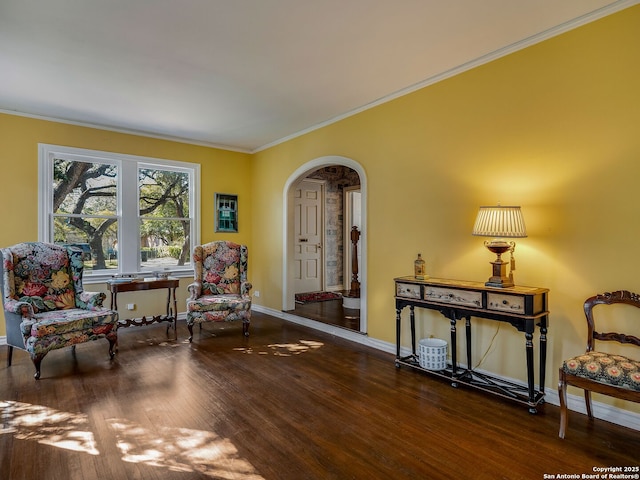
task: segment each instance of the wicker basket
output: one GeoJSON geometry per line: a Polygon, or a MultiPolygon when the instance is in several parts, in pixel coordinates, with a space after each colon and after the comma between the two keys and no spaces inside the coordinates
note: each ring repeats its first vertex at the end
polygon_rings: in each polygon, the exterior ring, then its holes
{"type": "Polygon", "coordinates": [[[419,340],[419,363],[421,367],[430,370],[444,370],[447,366],[447,341],[435,338],[427,338],[419,340]]]}

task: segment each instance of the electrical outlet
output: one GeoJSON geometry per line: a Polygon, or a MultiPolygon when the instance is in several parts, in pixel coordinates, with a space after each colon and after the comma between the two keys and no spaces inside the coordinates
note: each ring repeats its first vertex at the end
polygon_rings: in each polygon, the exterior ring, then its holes
{"type": "Polygon", "coordinates": [[[261,291],[257,290],[255,291],[254,292],[254,296],[256,297],[260,297],[260,292],[261,291]]]}
{"type": "Polygon", "coordinates": [[[134,303],[129,303],[131,304],[127,304],[127,309],[130,310],[135,310],[136,306],[134,303]]]}

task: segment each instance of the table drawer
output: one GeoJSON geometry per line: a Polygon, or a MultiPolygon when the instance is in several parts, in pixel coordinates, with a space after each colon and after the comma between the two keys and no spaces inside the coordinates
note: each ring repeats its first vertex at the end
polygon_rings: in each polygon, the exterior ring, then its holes
{"type": "Polygon", "coordinates": [[[421,298],[420,285],[414,284],[396,283],[396,296],[401,297],[419,299],[421,298]]]}
{"type": "Polygon", "coordinates": [[[425,286],[424,299],[437,302],[458,305],[469,306],[477,308],[482,308],[482,292],[471,291],[439,287],[425,286]]]}
{"type": "Polygon", "coordinates": [[[491,310],[506,311],[510,312],[523,313],[525,312],[525,297],[523,296],[509,295],[493,293],[487,293],[487,308],[491,310]]]}

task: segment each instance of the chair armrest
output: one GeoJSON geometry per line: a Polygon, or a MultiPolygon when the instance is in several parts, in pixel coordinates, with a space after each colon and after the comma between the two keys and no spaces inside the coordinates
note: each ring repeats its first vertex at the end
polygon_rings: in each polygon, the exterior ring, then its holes
{"type": "Polygon", "coordinates": [[[202,292],[202,282],[200,281],[194,281],[194,282],[189,285],[188,285],[187,289],[190,294],[189,300],[194,300],[201,296],[202,292]]]}
{"type": "Polygon", "coordinates": [[[31,336],[32,328],[33,325],[37,323],[37,319],[29,319],[25,318],[19,325],[20,331],[22,335],[25,339],[31,336]]]}
{"type": "Polygon", "coordinates": [[[104,300],[106,298],[106,294],[102,292],[91,292],[85,291],[78,294],[76,294],[76,307],[87,310],[97,310],[101,308],[104,300]]]}
{"type": "Polygon", "coordinates": [[[249,293],[253,286],[252,285],[250,282],[242,282],[241,286],[241,290],[240,292],[242,296],[249,296],[249,293]]]}
{"type": "Polygon", "coordinates": [[[32,318],[34,315],[34,311],[32,305],[27,302],[10,299],[9,300],[5,299],[4,303],[4,307],[5,311],[18,315],[25,318],[32,318]]]}

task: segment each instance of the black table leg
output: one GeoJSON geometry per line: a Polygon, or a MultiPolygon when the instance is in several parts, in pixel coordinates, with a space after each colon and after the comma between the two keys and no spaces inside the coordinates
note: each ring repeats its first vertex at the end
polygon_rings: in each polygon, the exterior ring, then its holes
{"type": "Polygon", "coordinates": [[[533,414],[537,413],[535,406],[535,397],[534,374],[534,368],[533,363],[534,363],[533,340],[533,332],[525,332],[526,344],[526,352],[527,374],[528,386],[529,408],[529,412],[533,414]]]}
{"type": "Polygon", "coordinates": [[[548,317],[545,316],[541,318],[539,325],[540,329],[540,392],[544,394],[546,371],[547,342],[547,327],[548,317]]]}
{"type": "Polygon", "coordinates": [[[467,370],[470,371],[472,370],[472,352],[471,354],[472,348],[471,316],[467,316],[465,320],[466,332],[466,339],[467,361],[467,370]]]}
{"type": "MultiPolygon", "coordinates": [[[[456,319],[454,314],[450,318],[450,322],[451,326],[450,330],[451,334],[451,345],[452,367],[452,378],[456,379],[455,378],[457,373],[457,342],[456,319]]],[[[455,387],[458,385],[455,381],[451,384],[455,387]]]]}
{"type": "MultiPolygon", "coordinates": [[[[402,309],[397,307],[396,310],[396,360],[400,360],[401,342],[401,313],[402,309]]],[[[396,366],[399,367],[399,365],[396,361],[396,366]]]]}
{"type": "Polygon", "coordinates": [[[410,308],[410,319],[411,337],[412,353],[415,358],[416,356],[416,344],[415,323],[415,309],[413,305],[411,305],[410,308]]]}

